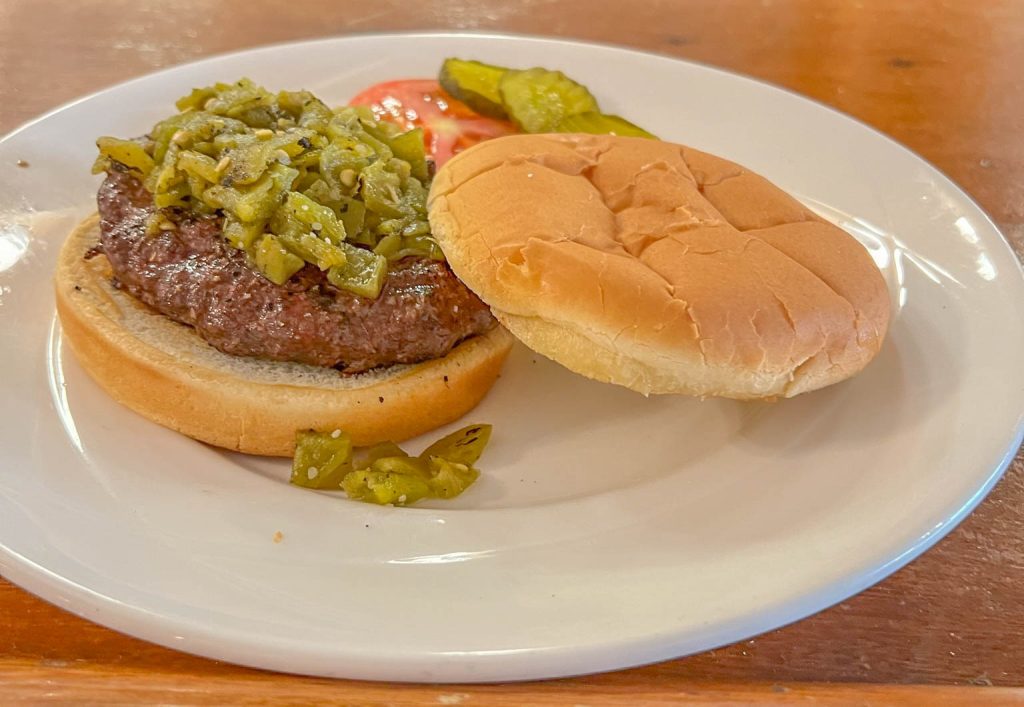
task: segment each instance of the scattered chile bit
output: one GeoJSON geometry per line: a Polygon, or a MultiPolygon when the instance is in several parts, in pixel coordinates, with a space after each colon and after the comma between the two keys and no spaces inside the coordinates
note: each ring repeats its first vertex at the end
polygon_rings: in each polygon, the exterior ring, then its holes
{"type": "Polygon", "coordinates": [[[351,499],[385,505],[409,505],[423,498],[447,499],[457,496],[478,478],[480,472],[475,466],[490,438],[491,426],[478,424],[462,428],[436,441],[417,456],[410,456],[393,442],[382,442],[357,452],[353,447],[351,438],[339,429],[332,432],[301,431],[297,433],[290,484],[325,491],[344,491],[351,499]]]}

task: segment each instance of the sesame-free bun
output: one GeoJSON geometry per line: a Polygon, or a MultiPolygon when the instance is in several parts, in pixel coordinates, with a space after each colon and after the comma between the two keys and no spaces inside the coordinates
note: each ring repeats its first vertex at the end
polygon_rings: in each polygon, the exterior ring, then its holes
{"type": "Polygon", "coordinates": [[[472,409],[493,385],[514,340],[500,326],[461,343],[445,357],[414,365],[400,365],[347,377],[335,370],[224,354],[203,341],[191,328],[173,321],[112,286],[110,266],[102,255],[85,261],[83,254],[98,241],[98,219],[95,215],[78,226],[62,247],[55,276],[57,309],[65,339],[88,374],[115,399],[154,422],[212,445],[253,454],[287,456],[293,454],[295,433],[298,429],[347,430],[357,445],[407,439],[453,421],[472,409]]]}
{"type": "Polygon", "coordinates": [[[889,300],[884,280],[866,250],[850,234],[820,218],[764,178],[726,160],[679,145],[641,138],[583,135],[519,135],[484,142],[456,156],[437,173],[428,201],[431,227],[456,275],[491,307],[497,318],[526,345],[585,376],[649,393],[679,393],[747,399],[789,397],[846,379],[861,370],[879,352],[889,320],[889,300]]]}

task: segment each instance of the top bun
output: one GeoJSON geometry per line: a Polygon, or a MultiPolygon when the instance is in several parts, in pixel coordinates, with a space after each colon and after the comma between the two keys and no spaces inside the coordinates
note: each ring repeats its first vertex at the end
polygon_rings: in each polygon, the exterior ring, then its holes
{"type": "Polygon", "coordinates": [[[762,177],[732,162],[683,146],[640,138],[586,135],[518,135],[484,142],[451,159],[436,175],[428,202],[431,226],[454,272],[490,306],[500,321],[529,347],[588,377],[629,387],[643,393],[679,393],[747,399],[789,397],[846,379],[861,370],[880,349],[888,325],[889,301],[885,282],[866,250],[848,233],[822,219],[762,177]]]}

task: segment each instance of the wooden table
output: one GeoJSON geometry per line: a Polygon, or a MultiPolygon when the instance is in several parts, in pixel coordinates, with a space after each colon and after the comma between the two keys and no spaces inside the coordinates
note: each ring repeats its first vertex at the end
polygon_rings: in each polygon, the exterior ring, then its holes
{"type": "MultiPolygon", "coordinates": [[[[548,34],[633,46],[699,61],[751,75],[805,94],[865,121],[921,154],[973,194],[1024,255],[1024,4],[983,0],[964,2],[860,0],[655,0],[631,3],[608,0],[483,0],[367,1],[176,0],[79,0],[0,0],[0,134],[67,100],[124,79],[209,54],[264,43],[357,32],[450,28],[548,34]]],[[[207,704],[280,698],[297,704],[321,701],[379,704],[635,704],[646,701],[809,700],[821,704],[848,704],[851,700],[941,704],[1024,702],[1024,692],[998,687],[1024,685],[1024,458],[1020,455],[992,494],[967,521],[934,549],[885,582],[840,605],[784,629],[730,647],[645,668],[593,677],[514,686],[458,687],[391,686],[285,677],[196,658],[127,638],[59,610],[0,580],[0,702],[21,699],[106,703],[151,701],[207,704]]]]}

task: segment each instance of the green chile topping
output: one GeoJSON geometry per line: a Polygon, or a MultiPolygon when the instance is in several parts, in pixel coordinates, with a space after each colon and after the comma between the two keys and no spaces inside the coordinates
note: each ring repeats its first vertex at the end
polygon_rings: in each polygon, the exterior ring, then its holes
{"type": "Polygon", "coordinates": [[[403,506],[427,497],[447,499],[457,497],[479,477],[479,470],[474,466],[489,441],[492,429],[490,425],[478,424],[465,427],[433,443],[417,457],[412,457],[392,442],[385,442],[355,452],[349,436],[339,429],[332,432],[299,431],[296,436],[296,449],[290,482],[294,485],[319,490],[343,490],[351,498],[365,502],[403,506]]]}
{"type": "Polygon", "coordinates": [[[156,124],[146,139],[135,141],[102,136],[97,142],[100,154],[93,168],[94,173],[111,170],[114,162],[138,175],[159,208],[183,208],[199,214],[224,214],[223,235],[230,244],[247,253],[253,266],[271,281],[281,285],[308,262],[325,271],[331,284],[368,298],[377,297],[387,272],[387,263],[409,255],[444,259],[430,232],[425,205],[430,174],[421,130],[404,131],[392,123],[377,120],[367,107],[348,107],[332,110],[307,91],[271,93],[245,78],[235,83],[196,89],[175,103],[180,112],[156,124]]]}

